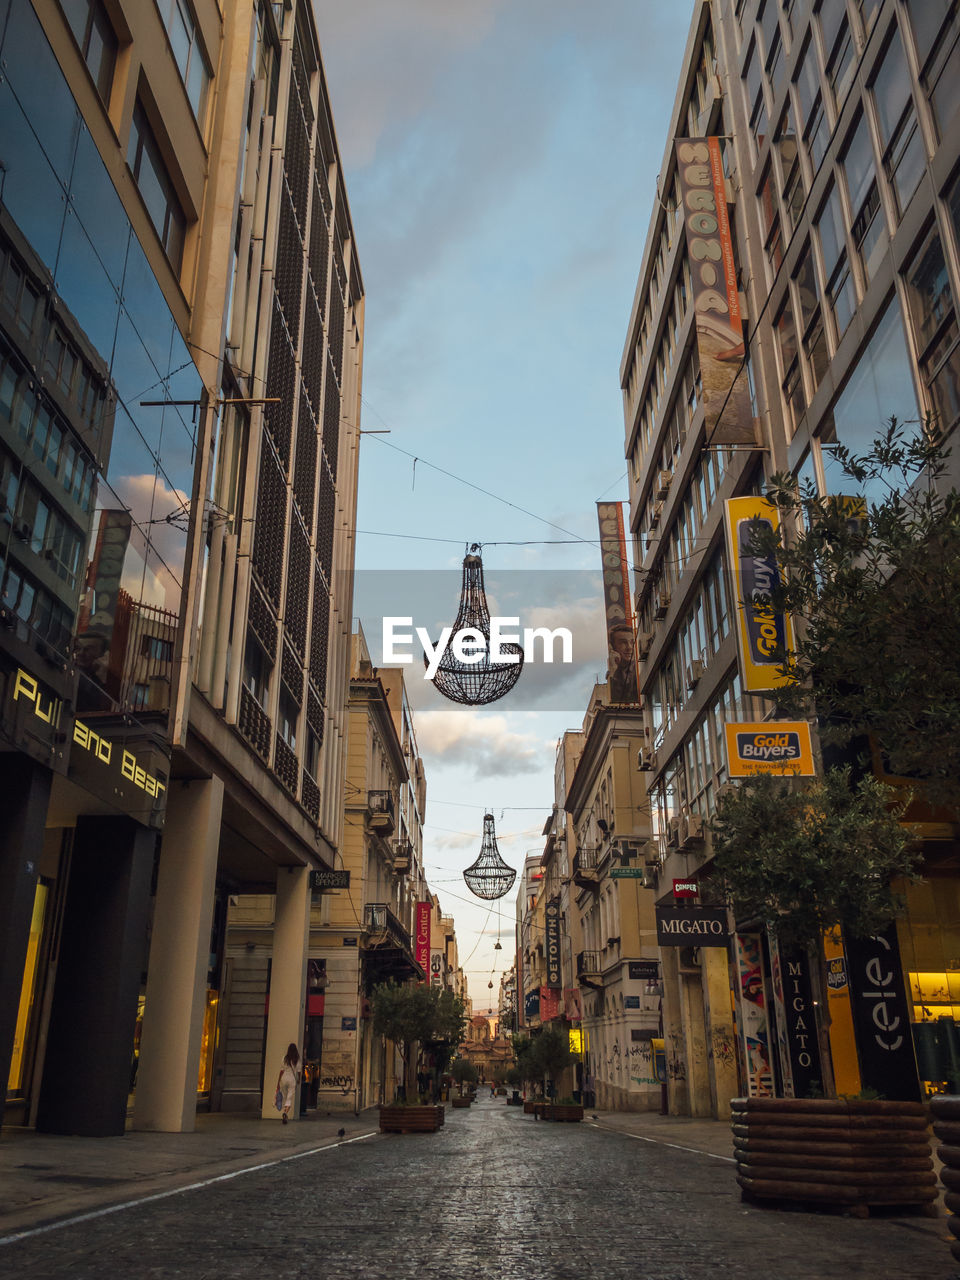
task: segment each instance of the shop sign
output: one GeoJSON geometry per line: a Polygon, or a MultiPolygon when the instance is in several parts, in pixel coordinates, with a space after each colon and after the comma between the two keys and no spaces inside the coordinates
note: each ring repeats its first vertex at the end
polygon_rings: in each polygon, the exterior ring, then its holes
{"type": "Polygon", "coordinates": [[[336,890],[349,888],[350,882],[350,870],[325,870],[314,870],[310,872],[310,889],[316,891],[336,890]]]}
{"type": "Polygon", "coordinates": [[[778,1018],[783,1024],[783,1040],[786,1051],[785,1074],[792,1083],[792,1096],[802,1098],[823,1090],[822,1071],[815,1011],[807,956],[801,949],[781,950],[773,938],[770,944],[773,981],[778,1018]]]}
{"type": "Polygon", "coordinates": [[[3,735],[15,745],[43,763],[62,772],[66,768],[65,749],[57,750],[57,743],[65,741],[66,736],[62,728],[64,721],[69,722],[70,710],[64,699],[20,666],[0,673],[3,691],[2,702],[3,735]]]}
{"type": "Polygon", "coordinates": [[[562,988],[560,933],[560,897],[554,897],[547,902],[545,908],[545,944],[546,986],[550,988],[562,988]]]}
{"type": "Polygon", "coordinates": [[[583,1046],[583,1033],[581,1028],[571,1028],[568,1033],[568,1039],[569,1049],[571,1053],[578,1056],[582,1056],[583,1046]]]}
{"type": "Polygon", "coordinates": [[[910,1009],[907,1002],[895,925],[891,924],[881,933],[861,940],[845,934],[843,939],[862,1088],[875,1090],[888,1099],[899,1101],[921,1101],[921,1096],[910,1021],[910,1009]]]}
{"type": "Polygon", "coordinates": [[[531,991],[526,992],[524,998],[524,1010],[525,1020],[539,1019],[540,1015],[540,989],[536,988],[531,991]]]}
{"type": "Polygon", "coordinates": [[[576,988],[563,988],[563,997],[564,1017],[571,1022],[582,1022],[582,1003],[580,989],[576,988]]]}
{"type": "Polygon", "coordinates": [[[753,549],[757,531],[763,526],[775,531],[779,526],[779,514],[775,505],[762,497],[747,496],[725,500],[724,507],[727,558],[732,570],[736,604],[737,632],[741,679],[745,692],[768,692],[783,685],[786,679],[778,672],[781,660],[776,651],[793,648],[793,635],[789,617],[765,603],[779,579],[779,568],[774,553],[755,554],[753,549]]]}
{"type": "Polygon", "coordinates": [[[698,882],[694,879],[673,879],[672,891],[674,898],[694,898],[698,896],[699,890],[698,882]]]}
{"type": "Polygon", "coordinates": [[[681,209],[691,272],[692,298],[696,321],[696,336],[703,382],[706,444],[755,444],[756,437],[748,380],[744,366],[744,337],[719,138],[718,137],[676,139],[676,150],[681,209]]]}
{"type": "Polygon", "coordinates": [[[416,902],[415,917],[416,926],[415,935],[415,960],[425,974],[429,973],[430,963],[430,947],[432,904],[429,900],[416,902]]]}
{"type": "Polygon", "coordinates": [[[558,1018],[560,1011],[560,992],[542,985],[539,992],[539,1012],[541,1022],[545,1022],[558,1018]]]}
{"type": "Polygon", "coordinates": [[[726,946],[729,939],[726,908],[712,908],[692,905],[685,907],[656,907],[657,940],[660,946],[683,947],[726,946]]]}
{"type": "Polygon", "coordinates": [[[629,980],[651,981],[659,980],[659,960],[637,960],[628,962],[628,976],[629,980]]]}
{"type": "Polygon", "coordinates": [[[728,774],[732,779],[763,774],[810,777],[815,776],[810,727],[808,722],[768,721],[770,722],[728,723],[724,726],[728,764],[728,774]]]}
{"type": "Polygon", "coordinates": [[[609,874],[612,879],[643,879],[643,869],[638,867],[617,867],[611,869],[609,874]]]}
{"type": "Polygon", "coordinates": [[[608,649],[607,674],[611,704],[639,705],[640,697],[635,628],[632,613],[628,563],[622,507],[620,502],[597,502],[597,509],[600,534],[605,615],[608,649]]]}

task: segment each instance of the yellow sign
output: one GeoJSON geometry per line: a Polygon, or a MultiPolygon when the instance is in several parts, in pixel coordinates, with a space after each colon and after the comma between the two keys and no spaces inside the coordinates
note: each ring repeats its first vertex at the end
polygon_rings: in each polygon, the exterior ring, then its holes
{"type": "Polygon", "coordinates": [[[582,1055],[583,1043],[583,1034],[581,1028],[571,1028],[568,1033],[569,1037],[569,1048],[571,1053],[578,1055],[582,1055]]]}
{"type": "Polygon", "coordinates": [[[762,497],[746,496],[726,500],[724,506],[727,556],[736,596],[737,635],[742,683],[746,692],[766,692],[787,683],[778,670],[782,658],[775,656],[778,650],[791,649],[793,644],[792,628],[788,616],[763,603],[779,580],[779,569],[773,552],[754,552],[755,535],[765,526],[775,532],[779,526],[779,514],[775,505],[762,497]]]}
{"type": "Polygon", "coordinates": [[[815,775],[810,729],[808,722],[771,721],[762,723],[750,722],[724,724],[729,778],[739,778],[766,774],[811,777],[815,775]]]}

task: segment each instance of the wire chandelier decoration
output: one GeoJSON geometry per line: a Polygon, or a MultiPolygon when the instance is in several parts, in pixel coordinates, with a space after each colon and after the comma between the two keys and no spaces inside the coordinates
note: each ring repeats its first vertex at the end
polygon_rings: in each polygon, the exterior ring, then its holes
{"type": "Polygon", "coordinates": [[[452,701],[465,705],[483,705],[496,701],[512,690],[521,675],[524,654],[520,645],[501,641],[500,650],[514,658],[511,662],[492,662],[490,655],[490,615],[485,594],[480,544],[473,543],[463,561],[461,594],[459,608],[453,627],[453,637],[464,631],[473,631],[482,636],[485,646],[479,660],[466,663],[456,656],[452,643],[446,647],[433,679],[433,684],[442,695],[452,701]]]}
{"type": "Polygon", "coordinates": [[[485,900],[495,900],[504,896],[514,884],[517,872],[504,862],[499,852],[496,839],[493,814],[488,813],[484,816],[482,842],[479,856],[475,862],[463,872],[464,879],[468,887],[475,896],[485,900]]]}

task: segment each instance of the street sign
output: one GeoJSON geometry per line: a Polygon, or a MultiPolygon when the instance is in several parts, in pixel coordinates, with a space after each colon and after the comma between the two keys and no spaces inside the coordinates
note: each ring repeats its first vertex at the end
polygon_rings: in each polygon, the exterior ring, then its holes
{"type": "Polygon", "coordinates": [[[310,888],[314,891],[332,890],[349,888],[350,880],[350,870],[315,870],[310,872],[310,888]]]}
{"type": "Polygon", "coordinates": [[[643,869],[638,867],[620,867],[610,869],[610,876],[614,879],[626,878],[631,879],[643,879],[643,869]]]}

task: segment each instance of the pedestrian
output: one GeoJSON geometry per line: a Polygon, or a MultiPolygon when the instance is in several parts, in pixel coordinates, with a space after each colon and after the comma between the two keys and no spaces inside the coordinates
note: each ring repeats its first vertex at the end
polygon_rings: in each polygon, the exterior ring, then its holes
{"type": "Polygon", "coordinates": [[[282,1064],[277,1084],[277,1090],[282,1093],[283,1108],[282,1113],[282,1124],[288,1124],[288,1112],[293,1107],[296,1087],[300,1074],[300,1056],[296,1044],[291,1043],[288,1048],[282,1064]]]}

